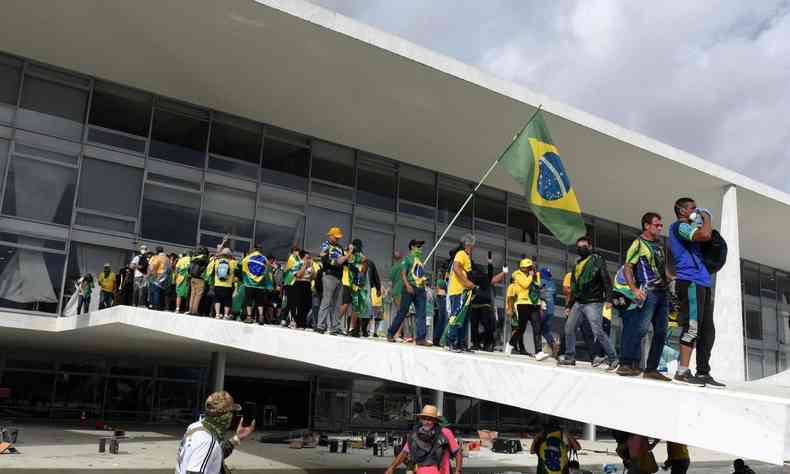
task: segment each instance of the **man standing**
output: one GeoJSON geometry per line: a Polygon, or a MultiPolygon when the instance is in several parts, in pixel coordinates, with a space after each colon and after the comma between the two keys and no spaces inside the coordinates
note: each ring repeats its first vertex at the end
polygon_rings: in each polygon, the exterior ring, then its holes
{"type": "Polygon", "coordinates": [[[648,331],[652,322],[653,335],[643,378],[661,381],[670,381],[657,370],[666,338],[668,311],[668,297],[667,293],[668,279],[666,274],[664,249],[658,239],[663,227],[660,214],[649,212],[643,215],[641,222],[643,232],[631,245],[626,255],[623,272],[629,291],[636,299],[626,310],[623,316],[623,326],[621,352],[621,366],[617,373],[624,376],[636,376],[640,374],[641,348],[643,338],[648,331]]]}
{"type": "MultiPolygon", "coordinates": [[[[403,288],[403,281],[401,275],[401,267],[403,263],[403,258],[399,251],[395,251],[393,254],[393,259],[389,274],[389,279],[391,283],[391,287],[387,294],[387,311],[389,315],[389,325],[391,326],[399,310],[400,306],[401,296],[403,288]]],[[[398,335],[396,331],[396,337],[398,335]]]]}
{"type": "Polygon", "coordinates": [[[466,313],[472,298],[472,291],[475,286],[468,276],[472,269],[471,255],[477,239],[471,234],[466,234],[461,239],[460,246],[454,253],[450,282],[448,286],[448,314],[447,339],[449,350],[453,352],[472,352],[466,345],[466,313]]]}
{"type": "Polygon", "coordinates": [[[159,246],[156,250],[157,254],[150,259],[148,284],[149,288],[149,305],[151,309],[162,310],[162,294],[168,290],[171,282],[172,273],[172,268],[170,259],[164,251],[163,247],[159,246]]]}
{"type": "Polygon", "coordinates": [[[99,309],[110,308],[114,303],[114,295],[116,288],[116,274],[112,272],[110,263],[105,263],[102,272],[99,273],[98,277],[98,281],[100,289],[100,298],[99,309]]]}
{"type": "Polygon", "coordinates": [[[560,474],[568,472],[569,456],[571,450],[576,451],[580,450],[581,446],[575,438],[564,430],[556,419],[550,416],[545,422],[541,433],[535,437],[530,449],[530,453],[538,456],[538,461],[537,474],[560,474]]]}
{"type": "Polygon", "coordinates": [[[178,449],[176,463],[176,474],[217,474],[229,472],[224,465],[224,459],[230,456],[239,445],[255,431],[255,420],[248,426],[244,426],[244,418],[240,420],[234,436],[229,439],[226,438],[226,433],[230,427],[235,413],[242,409],[227,391],[213,392],[205,402],[205,415],[198,421],[189,425],[182,439],[178,449]]]}
{"type": "Polygon", "coordinates": [[[421,424],[411,432],[401,452],[387,469],[385,474],[394,474],[396,468],[410,457],[416,466],[416,474],[450,474],[450,456],[454,457],[455,465],[454,474],[462,473],[462,453],[456,438],[448,428],[440,426],[437,407],[432,405],[425,405],[417,417],[421,424]]]}
{"type": "Polygon", "coordinates": [[[402,293],[399,310],[388,331],[387,340],[395,343],[395,336],[408,312],[411,305],[414,303],[416,328],[415,341],[416,345],[427,346],[433,345],[425,339],[427,334],[426,321],[426,297],[424,268],[421,260],[424,241],[412,239],[409,243],[409,253],[403,260],[400,270],[400,277],[404,292],[402,293]]]}
{"type": "Polygon", "coordinates": [[[224,314],[224,319],[231,319],[230,314],[237,263],[233,257],[230,249],[226,247],[221,250],[221,254],[210,262],[207,268],[207,272],[212,278],[213,282],[215,306],[215,318],[220,319],[224,314]]]}
{"type": "MultiPolygon", "coordinates": [[[[534,348],[534,357],[539,361],[546,359],[549,355],[542,351],[541,337],[542,339],[541,323],[540,288],[541,284],[540,273],[536,271],[533,261],[526,257],[519,262],[519,269],[513,272],[512,278],[515,284],[516,299],[514,309],[518,319],[518,328],[511,338],[510,346],[520,346],[519,352],[523,355],[529,355],[523,344],[523,337],[525,333],[527,323],[532,324],[532,329],[534,348]]],[[[511,351],[507,348],[506,352],[511,351]]]]}
{"type": "Polygon", "coordinates": [[[147,278],[150,254],[149,255],[147,246],[141,244],[139,252],[133,258],[129,266],[134,270],[133,304],[136,306],[141,306],[146,307],[147,303],[147,295],[148,291],[147,286],[147,278]]]}
{"type": "Polygon", "coordinates": [[[129,266],[126,266],[119,270],[116,279],[116,295],[115,304],[120,305],[125,305],[129,306],[133,305],[134,272],[129,266]]]}
{"type": "MultiPolygon", "coordinates": [[[[571,297],[565,314],[569,316],[565,329],[566,347],[564,356],[559,360],[558,365],[575,365],[576,331],[580,324],[581,318],[586,318],[592,329],[595,339],[605,351],[607,358],[608,366],[607,370],[614,370],[618,368],[619,364],[616,353],[607,334],[603,331],[603,312],[604,306],[610,308],[611,291],[612,283],[606,267],[606,263],[603,257],[592,250],[592,243],[588,237],[582,237],[577,240],[576,247],[579,257],[571,276],[571,297]]],[[[595,351],[591,346],[591,356],[594,357],[595,351]]]]}
{"type": "Polygon", "coordinates": [[[245,323],[253,323],[256,318],[260,322],[264,321],[265,289],[265,279],[270,265],[266,258],[261,252],[262,249],[260,244],[255,244],[252,252],[242,259],[241,270],[242,279],[241,283],[244,288],[244,292],[246,312],[245,323]],[[255,312],[256,317],[252,317],[255,312]]]}
{"type": "Polygon", "coordinates": [[[698,209],[693,199],[686,197],[677,200],[674,205],[677,221],[670,226],[669,236],[670,250],[673,258],[676,276],[676,291],[680,306],[679,318],[682,329],[680,340],[680,355],[679,366],[674,381],[694,385],[703,385],[715,388],[722,388],[726,386],[715,380],[710,374],[710,359],[715,337],[711,288],[711,277],[702,257],[701,242],[709,242],[713,234],[711,213],[706,209],[698,209]],[[692,375],[689,368],[690,358],[696,346],[697,376],[692,375]]]}
{"type": "Polygon", "coordinates": [[[495,342],[494,333],[496,326],[496,318],[493,303],[493,289],[492,285],[496,285],[504,281],[507,274],[507,267],[503,267],[502,272],[494,274],[493,260],[489,257],[485,271],[481,265],[473,264],[473,270],[470,274],[470,279],[477,287],[474,300],[470,306],[470,318],[472,341],[472,349],[493,352],[495,342]],[[483,327],[482,339],[478,330],[481,323],[483,327]]]}
{"type": "MultiPolygon", "coordinates": [[[[175,313],[177,314],[181,312],[181,307],[182,301],[188,301],[190,286],[190,281],[189,270],[193,256],[191,251],[184,254],[176,261],[175,268],[175,280],[176,304],[175,313]]],[[[187,309],[185,313],[189,310],[187,309]]]]}
{"type": "Polygon", "coordinates": [[[196,315],[200,315],[200,305],[205,289],[205,281],[203,277],[209,262],[209,253],[207,248],[204,247],[199,250],[197,255],[193,256],[190,262],[189,271],[190,290],[188,314],[196,315]]]}
{"type": "Polygon", "coordinates": [[[341,281],[344,266],[349,258],[338,243],[343,236],[342,230],[338,227],[331,227],[327,234],[328,239],[322,243],[320,253],[323,274],[322,279],[322,295],[317,324],[315,332],[324,333],[328,330],[331,335],[342,334],[338,318],[342,301],[342,294],[343,288],[341,281]]]}

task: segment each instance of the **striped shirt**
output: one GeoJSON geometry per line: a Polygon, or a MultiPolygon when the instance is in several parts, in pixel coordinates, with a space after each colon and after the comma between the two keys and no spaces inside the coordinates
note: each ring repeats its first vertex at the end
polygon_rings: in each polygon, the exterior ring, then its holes
{"type": "Polygon", "coordinates": [[[223,454],[221,445],[211,433],[204,428],[201,421],[197,421],[189,426],[179,446],[177,457],[177,465],[175,473],[180,474],[194,473],[217,474],[222,473],[223,454]]]}

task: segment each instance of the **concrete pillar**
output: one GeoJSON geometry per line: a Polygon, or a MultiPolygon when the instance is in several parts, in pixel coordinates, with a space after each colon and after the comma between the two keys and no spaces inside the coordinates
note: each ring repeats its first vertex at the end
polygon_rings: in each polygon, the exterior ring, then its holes
{"type": "Polygon", "coordinates": [[[209,372],[208,388],[210,392],[220,391],[224,389],[224,382],[226,367],[226,352],[213,352],[211,356],[211,362],[209,372]]]}
{"type": "Polygon", "coordinates": [[[596,440],[596,426],[595,424],[587,423],[589,424],[585,424],[584,431],[584,439],[587,441],[595,442],[596,440]]]}
{"type": "MultiPolygon", "coordinates": [[[[439,416],[443,415],[443,414],[444,392],[440,390],[435,390],[435,404],[437,408],[439,416]]],[[[419,408],[422,409],[422,407],[419,408]]]]}
{"type": "Polygon", "coordinates": [[[741,260],[739,240],[739,229],[737,189],[734,185],[727,185],[724,190],[722,203],[720,232],[728,246],[727,262],[715,277],[714,300],[714,320],[716,335],[710,363],[713,377],[729,381],[738,382],[746,380],[745,363],[745,350],[741,274],[741,260]]]}

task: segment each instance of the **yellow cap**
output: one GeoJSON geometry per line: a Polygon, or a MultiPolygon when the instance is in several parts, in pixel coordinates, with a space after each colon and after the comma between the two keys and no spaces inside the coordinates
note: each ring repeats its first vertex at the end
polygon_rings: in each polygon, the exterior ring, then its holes
{"type": "Polygon", "coordinates": [[[338,239],[343,238],[343,233],[340,227],[331,227],[327,233],[328,236],[333,237],[338,239]]]}
{"type": "Polygon", "coordinates": [[[520,261],[519,266],[520,268],[524,268],[533,266],[533,262],[532,260],[528,258],[525,258],[520,261]]]}

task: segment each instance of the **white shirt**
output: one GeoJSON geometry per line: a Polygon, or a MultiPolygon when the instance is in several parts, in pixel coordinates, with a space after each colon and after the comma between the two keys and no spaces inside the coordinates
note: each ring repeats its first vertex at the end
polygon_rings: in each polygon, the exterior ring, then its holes
{"type": "Polygon", "coordinates": [[[135,277],[139,278],[144,276],[144,274],[138,270],[137,266],[139,265],[140,257],[140,255],[135,255],[137,256],[134,256],[131,262],[130,267],[134,268],[135,269],[134,273],[135,277]]]}
{"type": "Polygon", "coordinates": [[[223,454],[221,445],[210,432],[204,429],[195,429],[202,428],[202,421],[197,421],[189,426],[179,446],[177,457],[177,461],[176,474],[187,474],[187,472],[193,472],[209,474],[219,474],[222,470],[223,454]]]}

